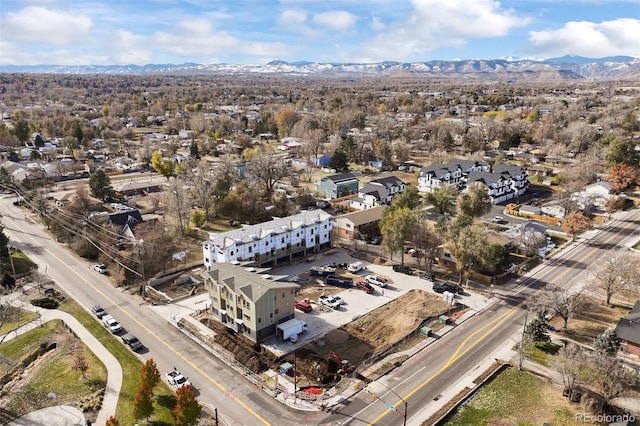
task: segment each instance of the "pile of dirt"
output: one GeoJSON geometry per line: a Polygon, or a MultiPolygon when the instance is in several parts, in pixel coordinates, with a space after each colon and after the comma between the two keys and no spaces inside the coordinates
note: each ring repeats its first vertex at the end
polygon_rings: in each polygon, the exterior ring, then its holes
{"type": "Polygon", "coordinates": [[[210,320],[206,314],[199,317],[200,322],[215,331],[215,342],[234,355],[234,359],[255,373],[260,373],[271,367],[275,360],[275,356],[263,349],[261,345],[255,343],[241,334],[215,320],[210,320]]]}

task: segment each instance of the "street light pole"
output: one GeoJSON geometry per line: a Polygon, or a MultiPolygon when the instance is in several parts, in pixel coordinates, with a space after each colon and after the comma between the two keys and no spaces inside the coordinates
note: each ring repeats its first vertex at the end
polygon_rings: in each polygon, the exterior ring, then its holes
{"type": "MultiPolygon", "coordinates": [[[[377,383],[381,385],[394,395],[401,401],[403,402],[404,406],[404,412],[400,412],[403,416],[403,426],[406,426],[407,422],[408,410],[408,402],[393,390],[381,382],[379,380],[377,383]]],[[[371,393],[375,398],[383,402],[387,408],[393,411],[398,412],[398,411],[394,405],[387,402],[377,396],[369,391],[367,387],[363,388],[367,393],[371,393]]]]}

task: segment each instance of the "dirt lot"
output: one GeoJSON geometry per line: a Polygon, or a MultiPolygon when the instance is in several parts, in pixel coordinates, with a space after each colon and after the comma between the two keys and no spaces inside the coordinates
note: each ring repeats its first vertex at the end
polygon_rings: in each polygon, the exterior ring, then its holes
{"type": "MultiPolygon", "coordinates": [[[[299,386],[304,387],[306,383],[329,383],[335,379],[339,364],[329,355],[332,351],[344,360],[348,360],[351,365],[357,365],[374,354],[398,342],[411,333],[426,319],[436,317],[448,310],[449,306],[436,295],[420,290],[412,290],[404,295],[338,329],[331,331],[319,339],[304,346],[297,351],[295,362],[299,376],[303,376],[299,381],[299,386]]],[[[216,342],[233,352],[237,360],[255,372],[263,371],[269,367],[273,368],[286,361],[294,363],[294,358],[292,354],[280,360],[275,359],[270,353],[215,321],[209,321],[203,316],[200,320],[217,331],[216,342]]]]}

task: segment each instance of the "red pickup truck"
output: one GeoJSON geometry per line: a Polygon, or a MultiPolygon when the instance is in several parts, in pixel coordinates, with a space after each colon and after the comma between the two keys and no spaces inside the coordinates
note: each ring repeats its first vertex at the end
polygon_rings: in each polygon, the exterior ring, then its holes
{"type": "Polygon", "coordinates": [[[374,292],[374,288],[367,282],[363,281],[360,281],[355,283],[355,285],[360,289],[364,291],[368,294],[372,294],[374,292]]]}

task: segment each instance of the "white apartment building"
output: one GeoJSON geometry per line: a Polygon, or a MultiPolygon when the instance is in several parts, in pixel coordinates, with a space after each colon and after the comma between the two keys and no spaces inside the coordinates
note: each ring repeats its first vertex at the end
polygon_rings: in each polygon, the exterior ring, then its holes
{"type": "Polygon", "coordinates": [[[282,218],[275,218],[270,221],[253,225],[248,225],[238,229],[222,233],[209,233],[209,240],[202,243],[204,263],[208,270],[215,263],[229,263],[244,262],[248,265],[261,266],[276,266],[279,261],[291,261],[295,256],[304,257],[310,253],[317,252],[322,248],[331,246],[331,236],[334,217],[321,209],[303,211],[295,215],[282,218]]]}

